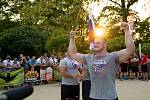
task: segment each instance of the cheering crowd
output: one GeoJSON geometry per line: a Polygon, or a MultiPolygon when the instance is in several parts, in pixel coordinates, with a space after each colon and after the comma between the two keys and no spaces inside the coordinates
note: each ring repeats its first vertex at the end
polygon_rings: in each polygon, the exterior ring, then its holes
{"type": "MultiPolygon", "coordinates": [[[[8,55],[5,60],[1,61],[3,60],[0,58],[0,62],[1,70],[5,71],[6,70],[12,70],[20,68],[24,68],[26,75],[26,77],[28,77],[30,72],[34,70],[38,72],[36,75],[37,79],[38,78],[40,73],[39,68],[41,69],[45,69],[49,67],[48,66],[52,68],[55,67],[57,67],[61,58],[57,58],[59,57],[53,55],[48,57],[47,56],[46,54],[42,55],[38,58],[36,60],[36,56],[32,56],[32,58],[31,59],[28,55],[27,58],[25,55],[21,54],[20,54],[19,58],[10,59],[12,58],[8,55]],[[36,66],[40,66],[41,67],[36,67],[36,66]]],[[[116,78],[121,79],[119,80],[136,79],[140,79],[146,81],[148,81],[148,79],[150,75],[150,58],[147,54],[146,56],[143,52],[141,58],[136,55],[136,53],[134,53],[133,56],[130,57],[130,59],[122,63],[117,67],[116,68],[116,78]]],[[[66,57],[65,55],[64,57],[66,57]]]]}
{"type": "Polygon", "coordinates": [[[28,55],[27,58],[25,55],[21,54],[20,55],[18,58],[11,59],[11,56],[8,55],[5,60],[2,60],[0,57],[0,70],[3,72],[8,72],[9,70],[9,72],[22,68],[24,69],[25,79],[35,79],[46,80],[50,81],[54,79],[53,74],[53,68],[57,68],[58,66],[58,64],[59,60],[57,56],[52,55],[48,57],[46,53],[45,54],[40,56],[40,57],[37,58],[36,56],[32,56],[31,59],[28,55]]]}

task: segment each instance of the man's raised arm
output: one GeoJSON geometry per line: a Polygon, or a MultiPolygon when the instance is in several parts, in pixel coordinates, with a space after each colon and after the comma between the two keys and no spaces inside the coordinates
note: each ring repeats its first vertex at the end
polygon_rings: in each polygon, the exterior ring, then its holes
{"type": "Polygon", "coordinates": [[[118,55],[120,63],[121,62],[123,62],[129,59],[132,54],[134,53],[135,49],[135,47],[134,42],[132,38],[132,34],[130,32],[128,23],[123,22],[121,25],[121,28],[124,30],[125,34],[125,42],[126,48],[122,50],[118,51],[118,55]]]}
{"type": "Polygon", "coordinates": [[[77,52],[77,50],[75,44],[75,34],[76,32],[75,31],[71,31],[70,33],[70,37],[69,48],[69,54],[71,57],[72,58],[76,60],[81,63],[84,63],[83,58],[83,56],[82,58],[83,54],[77,52]]]}

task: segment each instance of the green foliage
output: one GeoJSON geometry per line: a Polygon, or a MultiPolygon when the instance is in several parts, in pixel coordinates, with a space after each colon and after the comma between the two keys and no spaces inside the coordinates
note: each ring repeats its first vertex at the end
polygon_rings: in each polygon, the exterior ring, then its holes
{"type": "Polygon", "coordinates": [[[8,20],[3,19],[5,20],[0,20],[0,32],[1,32],[9,28],[11,28],[19,24],[17,23],[19,22],[14,22],[7,19],[8,20]]]}
{"type": "Polygon", "coordinates": [[[142,46],[142,50],[141,51],[146,54],[150,55],[150,43],[142,43],[141,46],[142,46]]]}
{"type": "Polygon", "coordinates": [[[88,53],[89,51],[89,45],[88,41],[85,40],[85,36],[77,36],[76,39],[76,45],[78,52],[83,53],[88,53]]]}
{"type": "MultiPolygon", "coordinates": [[[[28,0],[1,0],[0,3],[0,51],[1,55],[6,56],[6,54],[10,54],[14,56],[19,55],[17,54],[22,53],[30,55],[34,54],[38,55],[46,50],[50,53],[61,53],[65,52],[68,46],[69,36],[66,34],[68,33],[77,26],[80,26],[76,37],[76,43],[78,51],[83,53],[87,53],[89,49],[89,45],[85,38],[87,38],[88,33],[87,31],[88,25],[88,21],[87,17],[88,15],[85,9],[83,9],[83,0],[35,0],[33,3],[28,0]],[[11,21],[12,17],[16,14],[20,14],[20,20],[11,21]],[[7,7],[11,8],[6,10],[7,7]]],[[[119,35],[124,35],[124,32],[120,31],[119,22],[126,21],[128,13],[131,10],[130,7],[139,0],[107,0],[113,5],[107,5],[104,7],[100,17],[98,18],[97,23],[104,20],[106,24],[107,22],[106,28],[108,39],[108,47],[109,51],[118,50],[124,48],[124,37],[119,35]]],[[[141,38],[142,42],[150,42],[149,18],[143,21],[137,20],[136,29],[137,32],[141,33],[141,38]]],[[[84,2],[88,2],[89,0],[84,0],[84,2]]],[[[99,1],[97,0],[90,0],[92,1],[99,1]]]]}
{"type": "Polygon", "coordinates": [[[140,38],[142,41],[142,42],[146,43],[150,42],[150,27],[149,29],[150,25],[150,17],[142,21],[138,21],[137,23],[137,27],[136,30],[139,34],[140,32],[140,38]]]}
{"type": "Polygon", "coordinates": [[[0,0],[0,20],[5,19],[6,20],[10,20],[14,18],[11,16],[16,16],[14,15],[19,14],[19,9],[23,7],[22,6],[28,2],[27,0],[0,0]]]}
{"type": "Polygon", "coordinates": [[[17,56],[21,53],[28,55],[40,55],[45,50],[43,50],[45,42],[45,37],[44,33],[39,31],[39,30],[34,27],[30,26],[17,26],[13,28],[11,28],[0,33],[0,43],[1,51],[1,55],[4,57],[8,54],[12,56],[17,56]]]}
{"type": "Polygon", "coordinates": [[[49,54],[54,53],[52,54],[56,54],[60,52],[63,53],[67,51],[67,49],[69,42],[69,35],[67,34],[61,34],[63,35],[58,35],[55,37],[53,37],[49,38],[47,42],[46,43],[46,48],[49,54]]]}
{"type": "Polygon", "coordinates": [[[115,37],[113,38],[108,40],[107,43],[107,47],[109,52],[113,51],[117,51],[126,47],[125,46],[124,36],[117,36],[119,37],[115,37]]]}

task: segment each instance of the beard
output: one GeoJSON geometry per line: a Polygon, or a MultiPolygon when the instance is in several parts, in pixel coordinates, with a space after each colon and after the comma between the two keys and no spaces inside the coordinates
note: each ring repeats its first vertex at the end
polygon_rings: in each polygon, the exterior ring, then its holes
{"type": "Polygon", "coordinates": [[[98,52],[102,52],[104,49],[104,47],[98,48],[100,47],[94,47],[93,50],[93,52],[98,53],[98,52]]]}

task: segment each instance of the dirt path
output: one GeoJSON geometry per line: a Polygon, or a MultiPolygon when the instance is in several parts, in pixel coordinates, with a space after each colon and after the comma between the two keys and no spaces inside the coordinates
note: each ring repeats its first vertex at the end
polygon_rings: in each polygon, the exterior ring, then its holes
{"type": "MultiPolygon", "coordinates": [[[[146,82],[137,80],[128,80],[122,81],[116,80],[117,91],[119,98],[119,100],[150,100],[150,82],[146,82]]],[[[29,97],[24,100],[60,100],[60,87],[58,83],[56,84],[43,85],[35,86],[34,89],[34,93],[29,97]]]]}

